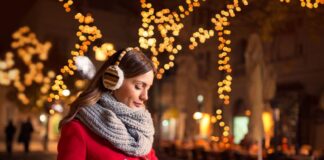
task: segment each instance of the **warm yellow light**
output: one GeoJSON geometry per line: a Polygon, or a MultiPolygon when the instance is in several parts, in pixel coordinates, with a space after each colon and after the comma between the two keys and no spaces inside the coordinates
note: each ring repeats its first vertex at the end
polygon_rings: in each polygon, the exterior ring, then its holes
{"type": "Polygon", "coordinates": [[[200,135],[203,137],[208,137],[208,135],[210,131],[210,115],[208,114],[203,114],[203,115],[200,121],[200,135]]]}
{"type": "Polygon", "coordinates": [[[229,131],[230,128],[227,126],[225,126],[224,129],[225,131],[229,131]]]}
{"type": "Polygon", "coordinates": [[[198,120],[202,118],[203,116],[204,115],[200,112],[195,112],[193,116],[193,119],[198,120]]]}
{"type": "Polygon", "coordinates": [[[224,143],[228,143],[229,142],[229,138],[227,137],[223,137],[222,140],[224,143]]]}
{"type": "Polygon", "coordinates": [[[61,75],[57,75],[56,78],[58,80],[62,80],[63,78],[63,76],[61,75]]]}
{"type": "Polygon", "coordinates": [[[103,51],[99,49],[95,51],[95,59],[99,61],[104,61],[108,58],[107,57],[103,51]]]}
{"type": "Polygon", "coordinates": [[[219,123],[219,126],[222,127],[226,124],[222,121],[222,122],[219,123]]]}
{"type": "Polygon", "coordinates": [[[170,55],[169,58],[170,60],[174,60],[176,58],[172,55],[170,55]]]}
{"type": "Polygon", "coordinates": [[[262,115],[263,125],[265,134],[269,135],[273,135],[273,131],[274,121],[271,113],[269,112],[263,112],[262,115]]]}
{"type": "Polygon", "coordinates": [[[268,112],[263,112],[262,115],[263,126],[265,137],[265,147],[268,148],[270,147],[270,141],[271,139],[274,135],[274,122],[273,118],[272,113],[268,112]]]}
{"type": "Polygon", "coordinates": [[[169,70],[170,68],[169,64],[165,64],[164,67],[165,70],[169,70]]]}
{"type": "Polygon", "coordinates": [[[157,74],[157,79],[161,79],[162,77],[162,75],[161,74],[157,74]]]}
{"type": "Polygon", "coordinates": [[[217,121],[216,117],[214,116],[211,117],[211,122],[214,123],[218,122],[217,121]]]}
{"type": "Polygon", "coordinates": [[[70,95],[70,90],[66,89],[65,88],[62,92],[62,95],[67,97],[68,96],[70,95]]]}
{"type": "Polygon", "coordinates": [[[246,110],[245,113],[246,116],[250,116],[251,115],[251,111],[250,110],[246,110]]]}
{"type": "Polygon", "coordinates": [[[51,115],[55,114],[55,111],[52,109],[51,108],[49,112],[51,115]]]}
{"type": "Polygon", "coordinates": [[[219,141],[219,137],[215,136],[213,136],[212,135],[211,140],[214,141],[218,142],[219,141]]]}

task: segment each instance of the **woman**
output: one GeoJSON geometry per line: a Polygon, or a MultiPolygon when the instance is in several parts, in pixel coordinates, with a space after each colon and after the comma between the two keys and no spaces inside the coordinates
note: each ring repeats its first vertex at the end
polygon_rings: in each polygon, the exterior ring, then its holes
{"type": "Polygon", "coordinates": [[[155,71],[152,62],[137,48],[128,48],[117,52],[107,60],[96,74],[86,90],[71,104],[71,108],[68,114],[60,123],[61,129],[61,135],[58,146],[58,160],[131,160],[146,159],[157,160],[154,150],[152,148],[154,129],[152,119],[150,114],[145,108],[145,103],[148,99],[148,90],[152,85],[155,71]]]}

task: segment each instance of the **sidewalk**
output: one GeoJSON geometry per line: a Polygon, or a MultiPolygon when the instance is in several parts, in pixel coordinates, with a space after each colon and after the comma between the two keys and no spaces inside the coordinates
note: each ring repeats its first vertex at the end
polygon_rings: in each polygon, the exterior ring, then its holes
{"type": "MultiPolygon", "coordinates": [[[[23,145],[16,142],[13,145],[13,151],[12,155],[8,155],[6,152],[6,147],[4,142],[0,140],[0,160],[56,160],[57,156],[57,151],[56,146],[57,148],[57,142],[51,141],[48,145],[48,151],[44,151],[43,146],[41,141],[35,141],[31,142],[30,147],[30,153],[26,154],[23,149],[23,145]]],[[[160,160],[180,160],[177,158],[169,157],[169,156],[162,152],[160,152],[157,148],[156,150],[156,154],[160,160]]]]}
{"type": "Polygon", "coordinates": [[[23,152],[15,152],[11,155],[6,154],[8,153],[0,152],[0,160],[56,160],[56,156],[58,156],[54,153],[47,152],[31,151],[31,152],[27,154],[23,152]]]}
{"type": "Polygon", "coordinates": [[[41,141],[39,141],[35,140],[37,141],[32,141],[30,145],[30,153],[27,154],[25,153],[24,152],[23,144],[20,144],[16,142],[13,145],[13,151],[12,155],[8,155],[6,152],[6,148],[5,143],[6,142],[0,141],[0,160],[56,160],[57,152],[56,148],[57,146],[57,142],[52,141],[48,143],[48,151],[44,151],[43,142],[41,141]]]}
{"type": "MultiPolygon", "coordinates": [[[[30,143],[30,151],[33,152],[43,152],[44,150],[43,143],[44,142],[35,140],[30,143]]],[[[55,141],[52,141],[48,142],[48,150],[47,152],[55,154],[57,153],[57,142],[55,141]]],[[[14,141],[13,148],[13,152],[22,152],[24,151],[23,144],[15,142],[14,141]]],[[[4,141],[0,141],[0,152],[6,152],[6,146],[4,141]]]]}

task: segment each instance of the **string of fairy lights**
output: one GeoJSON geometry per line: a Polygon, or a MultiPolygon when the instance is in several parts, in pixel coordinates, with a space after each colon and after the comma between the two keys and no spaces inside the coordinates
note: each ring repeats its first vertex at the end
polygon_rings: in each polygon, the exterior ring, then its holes
{"type": "MultiPolygon", "coordinates": [[[[219,41],[218,49],[219,53],[218,54],[218,66],[219,64],[218,70],[224,74],[224,78],[217,83],[218,89],[219,99],[222,100],[225,106],[229,105],[230,101],[230,94],[231,90],[232,78],[231,74],[232,70],[231,66],[229,62],[230,58],[231,46],[230,48],[231,40],[227,37],[229,37],[232,31],[227,28],[230,24],[228,19],[231,17],[235,17],[235,12],[240,12],[241,8],[238,0],[234,0],[232,4],[225,5],[227,10],[220,10],[220,14],[216,14],[210,21],[215,25],[214,29],[218,37],[218,43],[219,41]]],[[[228,138],[230,129],[228,125],[226,125],[224,121],[219,121],[218,125],[222,128],[222,135],[221,144],[225,144],[225,147],[229,147],[229,140],[228,138]]],[[[218,109],[216,112],[216,119],[221,120],[222,118],[222,110],[218,109]]],[[[246,0],[242,0],[244,5],[248,5],[248,2],[246,0]]],[[[216,140],[218,139],[212,136],[212,140],[216,140]]]]}
{"type": "MultiPolygon", "coordinates": [[[[301,7],[306,7],[310,9],[317,8],[318,8],[319,4],[324,4],[324,0],[314,0],[312,3],[312,0],[300,0],[300,3],[301,7]]],[[[290,3],[290,0],[280,0],[280,2],[290,3]]]]}
{"type": "Polygon", "coordinates": [[[64,7],[66,12],[70,12],[71,10],[70,6],[74,3],[73,2],[72,0],[67,0],[65,3],[64,0],[60,0],[58,1],[64,3],[63,6],[64,7]]]}
{"type": "MultiPolygon", "coordinates": [[[[220,14],[216,14],[210,21],[215,25],[214,29],[218,38],[219,43],[218,48],[219,52],[218,56],[219,60],[218,61],[218,66],[219,64],[218,70],[225,73],[225,78],[217,83],[219,88],[218,89],[219,99],[221,99],[226,106],[230,103],[230,97],[229,95],[231,91],[232,78],[231,74],[232,70],[230,63],[229,64],[230,58],[230,54],[231,50],[230,45],[232,41],[224,36],[230,36],[231,32],[229,29],[227,29],[230,24],[227,18],[235,17],[235,12],[240,12],[241,10],[238,0],[234,0],[233,4],[229,4],[226,6],[227,10],[220,11],[220,14]]],[[[205,40],[210,38],[215,35],[213,30],[207,30],[200,27],[197,32],[194,32],[190,39],[189,49],[194,50],[198,45],[195,39],[199,39],[199,43],[205,43],[205,40]]],[[[244,5],[248,5],[248,2],[246,0],[242,1],[244,5]]]]}
{"type": "Polygon", "coordinates": [[[142,18],[142,25],[139,29],[138,36],[139,34],[139,43],[141,48],[145,49],[149,49],[152,53],[151,58],[154,64],[158,71],[156,75],[157,79],[162,79],[165,70],[168,70],[174,67],[174,62],[176,55],[180,51],[182,50],[182,46],[179,44],[175,44],[175,38],[179,36],[181,29],[183,29],[184,25],[181,21],[183,19],[191,13],[195,8],[200,6],[199,0],[186,0],[186,6],[180,5],[178,8],[178,12],[167,9],[163,9],[159,11],[155,11],[151,3],[146,2],[146,0],[140,0],[142,10],[141,14],[142,18]],[[168,54],[168,60],[165,64],[161,64],[158,58],[160,53],[168,54]],[[153,37],[155,27],[159,32],[162,38],[162,42],[158,43],[156,38],[153,37]]]}
{"type": "Polygon", "coordinates": [[[196,39],[199,39],[200,44],[201,43],[205,43],[206,41],[207,40],[214,36],[214,30],[208,30],[201,28],[199,28],[198,31],[194,32],[190,38],[190,42],[189,47],[190,50],[194,50],[198,45],[198,42],[197,44],[196,39]]]}
{"type": "MultiPolygon", "coordinates": [[[[79,56],[84,56],[85,53],[89,50],[89,46],[95,41],[98,39],[102,38],[102,35],[100,30],[93,24],[94,20],[90,13],[84,15],[81,13],[76,13],[74,17],[79,23],[78,31],[77,31],[76,35],[78,38],[79,42],[75,44],[75,47],[71,52],[72,59],[68,59],[67,64],[63,66],[60,70],[61,74],[57,75],[53,85],[52,87],[52,91],[49,96],[48,101],[52,103],[53,99],[58,100],[63,94],[64,90],[68,89],[64,82],[64,76],[62,75],[66,74],[70,76],[73,76],[75,71],[77,70],[76,62],[76,58],[79,56]]],[[[69,7],[73,4],[73,0],[69,0],[65,2],[62,0],[58,0],[63,3],[64,3],[63,7],[64,7],[66,12],[70,12],[71,8],[69,7]]],[[[97,47],[93,49],[96,50],[102,47],[97,47]]]]}
{"type": "MultiPolygon", "coordinates": [[[[227,10],[221,10],[220,14],[216,14],[215,17],[211,18],[211,22],[215,25],[214,30],[207,30],[200,27],[197,32],[194,32],[190,38],[190,43],[188,47],[191,50],[195,49],[198,45],[197,39],[199,39],[199,43],[203,44],[208,39],[209,39],[217,34],[219,43],[218,48],[219,53],[218,54],[218,66],[219,64],[218,70],[224,74],[224,78],[217,83],[218,89],[219,98],[225,106],[229,105],[230,101],[230,94],[231,90],[232,78],[231,74],[232,70],[231,66],[229,62],[231,49],[230,47],[231,41],[228,37],[229,37],[232,31],[227,28],[230,24],[228,19],[231,17],[235,17],[235,12],[240,12],[241,8],[238,0],[234,0],[232,4],[225,5],[227,10]],[[214,32],[215,29],[216,34],[214,32]]],[[[221,140],[218,136],[212,136],[211,140],[218,142],[225,145],[225,147],[229,147],[229,137],[228,139],[230,128],[225,123],[222,119],[222,115],[223,111],[220,109],[216,109],[216,116],[212,116],[211,120],[212,124],[218,122],[218,126],[222,129],[222,136],[221,140]]],[[[245,5],[248,5],[248,1],[244,0],[241,2],[245,5]]]]}
{"type": "Polygon", "coordinates": [[[223,111],[221,109],[217,109],[216,112],[216,116],[212,116],[211,121],[213,123],[219,122],[218,123],[219,127],[221,128],[223,132],[222,131],[222,135],[218,136],[211,136],[210,138],[212,141],[219,142],[225,146],[223,147],[229,147],[229,137],[230,127],[227,125],[225,123],[222,119],[223,117],[222,118],[223,111]],[[219,137],[222,136],[222,138],[219,137]]]}
{"type": "Polygon", "coordinates": [[[35,105],[39,107],[43,106],[43,105],[46,100],[46,96],[49,91],[51,82],[55,75],[55,71],[48,71],[46,75],[43,74],[44,66],[43,62],[47,61],[49,51],[51,47],[51,43],[47,42],[43,43],[39,42],[35,34],[36,33],[31,32],[29,27],[25,26],[26,27],[22,27],[15,32],[14,32],[12,36],[14,40],[11,44],[12,50],[7,52],[5,57],[5,61],[0,61],[0,84],[7,86],[11,84],[17,89],[18,93],[17,97],[24,105],[28,105],[31,103],[25,92],[27,87],[29,87],[34,83],[41,85],[39,92],[42,94],[37,100],[35,105]],[[20,75],[21,71],[18,67],[14,68],[15,64],[14,58],[15,54],[16,52],[16,56],[20,58],[26,67],[27,65],[28,71],[21,77],[20,75]],[[37,61],[34,60],[37,59],[37,61]]]}
{"type": "MultiPolygon", "coordinates": [[[[229,105],[230,101],[230,97],[229,95],[231,91],[232,78],[231,74],[232,70],[231,65],[229,64],[231,48],[230,49],[231,40],[227,37],[231,35],[231,30],[227,29],[230,24],[228,20],[231,17],[235,17],[235,11],[240,13],[241,9],[238,0],[234,0],[232,4],[227,5],[227,10],[223,10],[219,13],[221,14],[216,14],[214,18],[211,19],[212,23],[214,23],[216,32],[217,32],[219,44],[218,47],[219,52],[218,57],[219,58],[218,63],[219,67],[218,68],[219,71],[224,73],[224,79],[218,82],[218,90],[219,98],[223,101],[224,105],[229,105]]],[[[248,5],[248,4],[247,0],[242,0],[243,5],[248,5]]]]}

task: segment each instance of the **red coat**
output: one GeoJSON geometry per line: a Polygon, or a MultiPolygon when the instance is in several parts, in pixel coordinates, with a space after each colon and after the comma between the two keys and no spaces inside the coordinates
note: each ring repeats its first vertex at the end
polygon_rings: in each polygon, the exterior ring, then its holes
{"type": "Polygon", "coordinates": [[[141,157],[132,157],[125,154],[121,151],[112,146],[109,142],[98,136],[91,131],[78,120],[73,120],[63,126],[61,132],[61,136],[58,145],[58,155],[57,160],[143,160],[147,159],[152,160],[158,160],[153,149],[151,151],[147,156],[141,157]]]}

